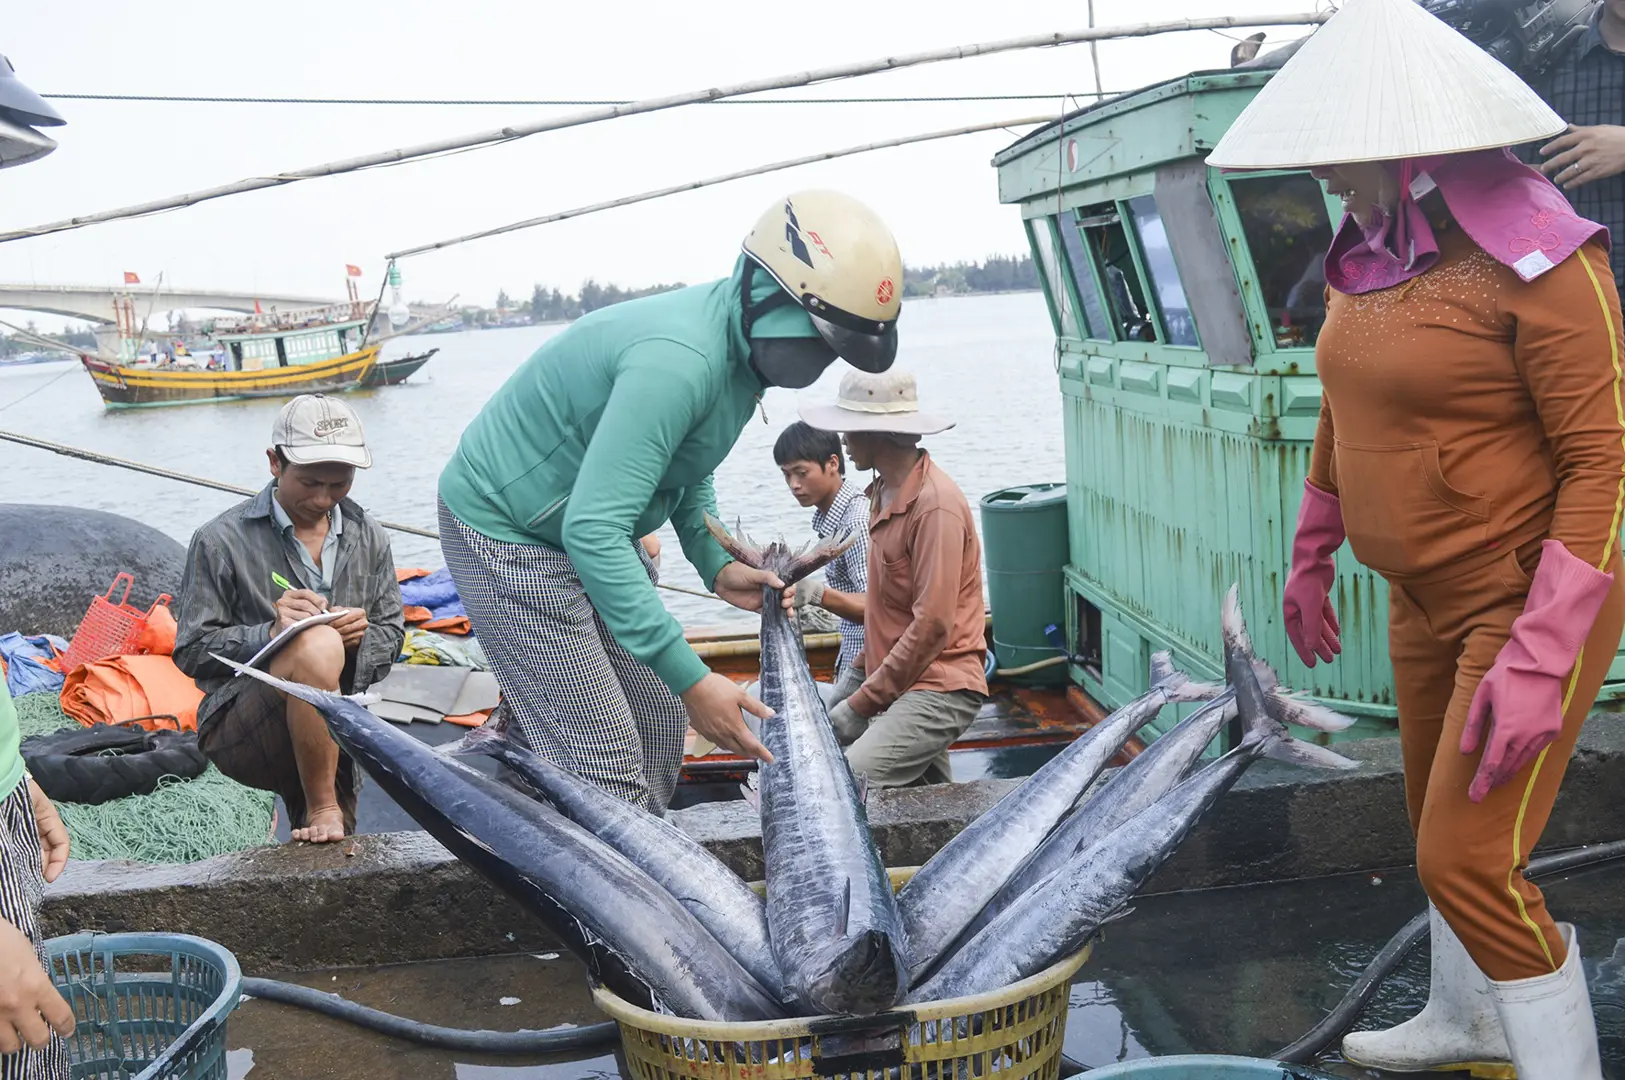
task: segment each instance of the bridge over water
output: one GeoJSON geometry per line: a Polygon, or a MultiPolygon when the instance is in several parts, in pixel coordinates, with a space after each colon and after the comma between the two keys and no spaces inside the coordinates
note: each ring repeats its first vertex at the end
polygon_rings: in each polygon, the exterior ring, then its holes
{"type": "Polygon", "coordinates": [[[79,285],[0,285],[0,308],[24,310],[77,318],[96,323],[112,325],[117,323],[115,301],[128,295],[143,314],[150,303],[155,312],[180,309],[203,308],[252,313],[257,300],[263,310],[290,310],[316,307],[343,302],[334,298],[261,293],[257,294],[216,290],[162,290],[154,297],[151,290],[121,289],[79,285]]]}

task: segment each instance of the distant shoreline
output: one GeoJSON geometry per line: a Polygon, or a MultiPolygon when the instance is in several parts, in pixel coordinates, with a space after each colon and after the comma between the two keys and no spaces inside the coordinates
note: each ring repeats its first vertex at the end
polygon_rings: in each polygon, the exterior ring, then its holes
{"type": "MultiPolygon", "coordinates": [[[[971,290],[934,295],[922,295],[906,296],[904,301],[940,300],[969,298],[987,296],[1013,295],[1040,292],[1039,288],[1024,288],[1022,289],[988,290],[971,290]]],[[[556,319],[529,323],[523,326],[510,326],[480,325],[465,326],[460,332],[570,325],[576,319],[556,319]]],[[[447,331],[439,331],[431,335],[426,331],[419,331],[406,336],[412,337],[425,336],[439,336],[447,331]]]]}

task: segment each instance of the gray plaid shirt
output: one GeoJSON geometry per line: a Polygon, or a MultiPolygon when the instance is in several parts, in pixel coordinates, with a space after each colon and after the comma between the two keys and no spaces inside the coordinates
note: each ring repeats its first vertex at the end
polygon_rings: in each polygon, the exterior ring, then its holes
{"type": "MultiPolygon", "coordinates": [[[[197,713],[200,726],[238,693],[245,682],[209,656],[214,652],[240,663],[247,661],[271,639],[276,616],[275,602],[285,590],[271,576],[276,573],[297,588],[316,589],[316,584],[278,527],[271,507],[271,483],[253,498],[226,511],[197,530],[190,544],[176,612],[178,628],[173,660],[207,694],[197,713]]],[[[331,567],[330,603],[339,607],[365,609],[369,625],[355,654],[348,656],[340,687],[347,693],[356,693],[385,676],[399,655],[405,632],[401,597],[388,536],[354,501],[341,501],[344,524],[331,567]]]]}
{"type": "MultiPolygon", "coordinates": [[[[825,579],[827,586],[848,594],[867,594],[870,506],[865,494],[848,481],[843,481],[827,512],[815,511],[812,520],[813,529],[820,539],[826,539],[849,529],[858,540],[825,567],[825,579]]],[[[837,676],[844,673],[854,663],[861,659],[864,647],[864,626],[842,618],[838,624],[842,642],[837,661],[837,676]]]]}
{"type": "MultiPolygon", "coordinates": [[[[1608,49],[1597,26],[1603,10],[1600,5],[1586,34],[1531,85],[1560,117],[1574,126],[1625,125],[1625,54],[1608,49]]],[[[1608,227],[1611,235],[1611,265],[1618,286],[1625,291],[1625,173],[1585,184],[1574,191],[1564,191],[1578,215],[1608,227]]],[[[1519,155],[1526,163],[1537,164],[1543,160],[1538,151],[1541,143],[1520,148],[1519,155]]]]}

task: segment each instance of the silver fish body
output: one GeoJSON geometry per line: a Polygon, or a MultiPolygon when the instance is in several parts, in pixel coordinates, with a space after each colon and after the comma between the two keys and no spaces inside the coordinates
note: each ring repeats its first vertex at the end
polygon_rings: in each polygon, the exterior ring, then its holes
{"type": "Polygon", "coordinates": [[[609,961],[610,988],[623,996],[642,997],[688,1018],[734,1022],[783,1018],[785,1011],[683,906],[639,867],[555,810],[439,752],[379,718],[353,699],[276,678],[217,656],[221,662],[312,704],[320,711],[337,743],[434,837],[477,872],[546,921],[590,967],[609,961]]]}
{"type": "Polygon", "coordinates": [[[1174,698],[1169,689],[1161,686],[1125,705],[1083,734],[950,840],[928,860],[898,894],[898,904],[913,956],[912,981],[928,974],[945,951],[996,895],[1028,855],[1038,848],[1128,739],[1174,698]]]}
{"type": "Polygon", "coordinates": [[[1084,945],[1103,923],[1115,917],[1228,789],[1262,756],[1318,767],[1351,768],[1355,763],[1319,746],[1296,741],[1270,711],[1233,586],[1224,603],[1225,668],[1246,733],[1239,747],[1194,773],[1118,827],[1067,860],[1059,869],[1027,890],[945,960],[933,976],[909,993],[908,1002],[923,1002],[991,991],[1032,975],[1084,945]]]}
{"type": "Polygon", "coordinates": [[[1209,743],[1235,713],[1234,694],[1228,690],[1181,721],[1123,767],[1072,811],[1009,876],[1002,887],[962,930],[954,945],[965,943],[1032,887],[1049,877],[1082,850],[1120,826],[1169,791],[1187,775],[1209,743]]]}
{"type": "MultiPolygon", "coordinates": [[[[778,590],[765,589],[761,633],[761,699],[775,714],[761,724],[761,739],[775,760],[759,767],[758,793],[765,865],[767,920],[774,954],[792,1000],[815,1013],[872,1015],[895,1006],[906,990],[910,954],[889,880],[871,837],[865,807],[810,671],[800,635],[781,606],[778,590]]],[[[778,543],[759,550],[730,536],[713,519],[710,530],[736,559],[772,571],[789,585],[840,551],[840,544],[827,544],[806,556],[795,556],[778,543]]]]}
{"type": "Polygon", "coordinates": [[[783,980],[773,956],[763,899],[719,859],[679,827],[615,796],[507,738],[503,721],[476,729],[448,751],[461,754],[481,754],[502,761],[568,817],[645,871],[676,898],[764,988],[783,1000],[783,980]]]}

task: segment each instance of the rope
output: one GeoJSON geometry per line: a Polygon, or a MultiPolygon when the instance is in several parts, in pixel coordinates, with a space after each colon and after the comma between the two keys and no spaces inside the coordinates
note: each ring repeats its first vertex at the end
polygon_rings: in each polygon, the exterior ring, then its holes
{"type": "Polygon", "coordinates": [[[1240,27],[1319,24],[1329,17],[1317,12],[1250,17],[1228,16],[1038,34],[808,70],[721,87],[711,87],[488,130],[267,175],[120,208],[0,233],[0,243],[72,230],[96,224],[166,212],[220,198],[293,183],[510,142],[539,133],[772,90],[812,85],[938,62],[1091,41],[1150,36],[1165,33],[1240,27]]]}
{"type": "MultiPolygon", "coordinates": [[[[74,458],[100,464],[123,468],[185,483],[248,497],[256,495],[258,490],[239,486],[33,437],[10,431],[0,430],[0,439],[74,458]]],[[[436,531],[374,518],[377,523],[384,528],[439,541],[439,535],[436,531]]],[[[723,599],[711,593],[659,582],[657,587],[670,591],[719,601],[723,599]]]]}
{"type": "MultiPolygon", "coordinates": [[[[632,105],[636,99],[450,99],[247,97],[77,93],[40,95],[48,99],[156,103],[395,106],[532,106],[577,107],[632,105]]],[[[932,95],[904,95],[860,97],[770,98],[722,99],[701,104],[749,105],[797,105],[959,103],[1009,101],[1044,101],[1067,97],[1090,96],[1111,96],[1122,92],[1100,90],[1098,83],[1096,91],[1034,94],[932,95]]]]}
{"type": "Polygon", "coordinates": [[[781,161],[707,178],[683,183],[520,221],[394,252],[384,257],[391,262],[411,256],[454,246],[459,244],[622,207],[750,177],[877,150],[1019,126],[1050,123],[1054,119],[1048,115],[990,122],[870,143],[781,161]]]}

